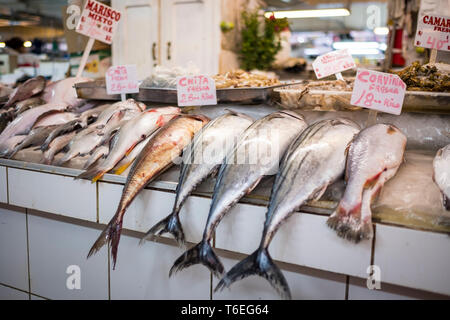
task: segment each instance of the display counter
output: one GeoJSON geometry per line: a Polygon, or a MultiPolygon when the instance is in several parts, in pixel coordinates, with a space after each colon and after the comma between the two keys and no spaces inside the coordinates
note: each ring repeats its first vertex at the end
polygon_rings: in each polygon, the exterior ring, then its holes
{"type": "MultiPolygon", "coordinates": [[[[121,175],[107,174],[96,183],[72,179],[82,172],[83,158],[75,159],[60,167],[39,164],[40,153],[29,148],[19,152],[13,160],[0,159],[0,201],[3,205],[1,210],[25,217],[28,264],[27,277],[30,281],[23,288],[13,283],[0,282],[33,295],[49,298],[153,298],[206,299],[232,298],[237,299],[279,298],[262,278],[251,277],[219,294],[212,292],[217,282],[203,266],[196,266],[169,279],[168,272],[173,262],[182,252],[170,237],[157,237],[139,248],[138,243],[144,232],[171,212],[180,169],[174,165],[139,194],[126,213],[123,226],[126,231],[119,247],[119,256],[116,270],[111,270],[106,248],[93,258],[85,259],[90,246],[115,212],[128,171],[121,175]],[[60,254],[65,264],[80,264],[93,284],[84,282],[93,291],[85,294],[61,287],[50,290],[41,283],[50,272],[60,272],[59,278],[68,277],[58,266],[48,266],[49,270],[39,270],[42,259],[53,259],[60,254]],[[56,231],[48,231],[53,223],[60,224],[83,239],[67,241],[68,234],[53,235],[56,231]],[[53,243],[38,249],[46,232],[53,243]],[[68,246],[77,253],[68,254],[63,246],[68,246]],[[42,234],[35,233],[42,228],[42,234]]],[[[362,298],[421,298],[450,296],[450,281],[446,275],[450,267],[449,215],[435,203],[432,212],[412,214],[413,206],[389,213],[388,206],[401,200],[389,196],[401,189],[402,179],[407,179],[408,172],[401,173],[387,183],[379,200],[374,205],[374,238],[355,244],[339,237],[326,224],[327,217],[332,213],[342,192],[342,180],[330,188],[319,201],[310,202],[293,215],[279,230],[270,247],[271,256],[283,270],[292,289],[294,299],[307,298],[357,299],[362,298]],[[380,268],[381,290],[368,290],[366,284],[371,264],[380,268]]],[[[237,261],[256,248],[260,240],[273,178],[267,176],[252,193],[242,199],[225,217],[216,230],[214,244],[227,270],[237,261]]],[[[406,113],[398,117],[379,114],[379,121],[393,123],[408,135],[406,162],[419,172],[428,172],[431,159],[431,153],[447,141],[450,123],[448,115],[429,115],[406,113]],[[417,154],[423,154],[427,164],[422,168],[416,166],[417,154]]],[[[181,212],[180,216],[189,246],[200,241],[207,218],[214,182],[212,178],[202,183],[188,199],[181,212]]],[[[345,115],[363,124],[367,119],[367,112],[300,112],[309,123],[325,118],[345,115]]],[[[244,112],[256,119],[273,111],[274,107],[268,105],[248,106],[227,105],[231,109],[244,112]]],[[[423,193],[424,198],[439,199],[438,190],[427,190],[429,181],[423,181],[414,188],[408,187],[408,192],[423,193]]],[[[193,108],[191,113],[202,113],[213,118],[222,113],[225,106],[193,108]]]]}

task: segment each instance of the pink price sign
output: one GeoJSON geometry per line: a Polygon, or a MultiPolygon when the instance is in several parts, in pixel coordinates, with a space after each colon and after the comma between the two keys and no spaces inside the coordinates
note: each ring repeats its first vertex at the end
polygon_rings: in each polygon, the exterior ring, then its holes
{"type": "Polygon", "coordinates": [[[346,70],[351,69],[357,67],[351,55],[346,48],[341,50],[336,50],[320,56],[316,58],[312,65],[315,72],[317,78],[319,79],[335,74],[339,73],[346,70]]]}
{"type": "Polygon", "coordinates": [[[352,105],[380,111],[397,115],[400,115],[406,90],[406,85],[397,75],[369,70],[363,69],[357,69],[357,73],[350,102],[352,105]]]}
{"type": "Polygon", "coordinates": [[[124,65],[122,66],[113,66],[108,69],[105,76],[107,93],[111,95],[114,94],[139,93],[139,87],[137,79],[137,72],[136,65],[124,65]]]}
{"type": "Polygon", "coordinates": [[[112,39],[121,16],[121,12],[94,0],[86,0],[86,2],[77,26],[76,29],[77,32],[108,44],[112,44],[112,39]]]}
{"type": "Polygon", "coordinates": [[[450,51],[450,17],[427,14],[422,17],[418,19],[418,22],[415,40],[415,46],[447,51],[450,51]]]}
{"type": "Polygon", "coordinates": [[[216,91],[215,82],[212,78],[206,76],[200,75],[195,76],[185,76],[177,77],[177,94],[178,106],[189,106],[212,105],[216,105],[217,103],[216,91]]]}

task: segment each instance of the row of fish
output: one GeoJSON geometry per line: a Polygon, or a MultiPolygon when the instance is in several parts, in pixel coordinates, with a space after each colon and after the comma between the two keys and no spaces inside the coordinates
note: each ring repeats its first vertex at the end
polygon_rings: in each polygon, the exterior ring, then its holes
{"type": "MultiPolygon", "coordinates": [[[[166,233],[171,234],[181,246],[185,244],[185,236],[179,217],[180,209],[187,198],[203,180],[217,174],[213,197],[203,235],[202,240],[179,257],[170,270],[169,275],[196,264],[203,264],[217,277],[221,279],[215,290],[221,290],[238,280],[254,274],[265,277],[283,298],[290,298],[290,291],[284,276],[272,260],[268,251],[269,245],[279,227],[296,211],[308,201],[321,198],[327,187],[345,174],[346,186],[345,192],[336,210],[326,222],[339,236],[355,242],[373,237],[370,203],[388,180],[394,176],[403,161],[406,137],[397,127],[387,124],[377,124],[361,130],[358,124],[344,118],[320,121],[309,126],[301,115],[286,111],[279,111],[255,121],[245,114],[229,112],[211,121],[201,116],[180,115],[170,121],[151,137],[131,168],[115,215],[92,247],[88,256],[92,255],[108,242],[111,249],[113,268],[116,264],[120,237],[125,211],[139,192],[182,155],[181,171],[172,212],[148,231],[142,240],[166,233]],[[276,173],[260,244],[256,251],[226,273],[220,260],[212,248],[211,241],[215,230],[222,219],[239,200],[254,189],[263,177],[276,173]],[[212,156],[205,158],[205,150],[215,150],[212,156]]],[[[87,174],[90,178],[95,174],[87,174]]]]}
{"type": "MultiPolygon", "coordinates": [[[[353,121],[343,118],[320,121],[309,125],[302,116],[294,112],[278,111],[255,121],[247,115],[229,110],[223,115],[212,120],[202,115],[185,115],[177,107],[147,109],[145,105],[131,99],[111,104],[102,104],[80,101],[73,92],[73,83],[86,80],[70,78],[43,89],[40,78],[30,80],[11,93],[2,113],[15,116],[0,135],[0,154],[5,157],[11,157],[21,149],[34,146],[43,151],[42,163],[61,165],[77,157],[90,155],[84,165],[85,172],[76,177],[96,181],[108,172],[121,173],[131,165],[116,212],[89,252],[88,258],[108,242],[115,268],[124,216],[128,207],[143,188],[181,158],[181,170],[172,212],[148,231],[141,241],[166,233],[170,233],[181,246],[185,246],[185,237],[179,214],[184,202],[200,183],[209,177],[216,176],[211,205],[201,241],[179,257],[170,270],[170,275],[196,264],[204,264],[220,281],[215,290],[220,290],[243,278],[256,274],[265,278],[283,298],[290,298],[290,290],[282,273],[269,256],[269,246],[279,227],[307,201],[320,199],[329,185],[344,176],[346,183],[345,191],[336,209],[326,222],[341,237],[356,242],[373,237],[370,205],[386,182],[394,176],[403,162],[406,137],[395,125],[378,124],[362,129],[353,121]],[[262,178],[269,175],[276,175],[270,198],[260,243],[255,252],[237,264],[226,273],[220,260],[212,248],[211,241],[218,224],[237,202],[256,187],[262,178]],[[60,158],[55,160],[55,154],[64,152],[60,158]]],[[[433,163],[434,180],[442,192],[444,205],[448,210],[450,206],[450,145],[438,151],[433,163]]]]}

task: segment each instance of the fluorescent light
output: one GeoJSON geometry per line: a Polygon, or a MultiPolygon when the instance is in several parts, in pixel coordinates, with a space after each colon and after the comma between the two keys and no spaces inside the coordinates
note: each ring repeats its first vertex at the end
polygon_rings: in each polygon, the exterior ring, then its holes
{"type": "Polygon", "coordinates": [[[350,10],[343,8],[339,8],[337,9],[326,9],[304,10],[300,10],[278,11],[266,12],[264,17],[268,18],[273,15],[277,18],[302,18],[325,17],[350,16],[350,10]]]}
{"type": "Polygon", "coordinates": [[[333,49],[339,50],[342,49],[378,49],[381,45],[377,42],[359,42],[347,41],[343,41],[341,42],[334,42],[332,45],[333,49]]]}
{"type": "Polygon", "coordinates": [[[32,42],[30,41],[25,41],[23,44],[23,46],[28,48],[32,46],[32,42]]]}
{"type": "Polygon", "coordinates": [[[5,48],[6,46],[5,42],[0,42],[0,48],[5,48]]]}
{"type": "Polygon", "coordinates": [[[389,32],[389,28],[387,27],[375,27],[377,28],[373,28],[375,29],[373,30],[376,35],[387,35],[389,32]]]}

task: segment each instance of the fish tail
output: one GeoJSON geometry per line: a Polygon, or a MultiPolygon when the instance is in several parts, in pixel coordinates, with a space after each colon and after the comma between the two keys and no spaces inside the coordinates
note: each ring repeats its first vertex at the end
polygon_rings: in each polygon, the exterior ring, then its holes
{"type": "Polygon", "coordinates": [[[329,217],[327,221],[327,225],[333,230],[337,231],[338,236],[346,239],[353,242],[357,243],[364,239],[370,239],[373,234],[373,230],[372,225],[370,220],[361,219],[361,207],[360,205],[356,207],[350,211],[347,211],[339,205],[335,212],[329,217]]]}
{"type": "Polygon", "coordinates": [[[76,156],[70,153],[66,153],[60,160],[55,163],[57,164],[55,165],[60,166],[65,163],[69,161],[76,156]]]}
{"type": "Polygon", "coordinates": [[[224,268],[222,264],[214,252],[209,242],[204,240],[195,246],[187,251],[176,260],[169,273],[169,278],[174,273],[189,267],[193,265],[201,263],[209,269],[215,276],[219,278],[224,272],[224,268]]]}
{"type": "Polygon", "coordinates": [[[267,250],[260,248],[252,254],[235,265],[220,281],[214,290],[215,292],[223,290],[225,288],[229,288],[232,283],[252,275],[258,275],[266,279],[282,298],[290,300],[291,296],[290,290],[286,280],[281,271],[272,260],[267,250]]]}
{"type": "Polygon", "coordinates": [[[180,246],[185,246],[185,239],[184,234],[180,220],[178,214],[173,213],[168,216],[153,226],[145,235],[140,242],[142,243],[146,240],[156,235],[161,235],[165,233],[170,233],[175,239],[180,246]]]}
{"type": "Polygon", "coordinates": [[[122,227],[122,219],[118,220],[118,215],[116,214],[111,220],[107,226],[100,235],[89,251],[87,258],[88,258],[97,252],[108,242],[111,246],[111,254],[113,262],[113,269],[114,271],[117,259],[118,246],[120,238],[122,227]]]}

